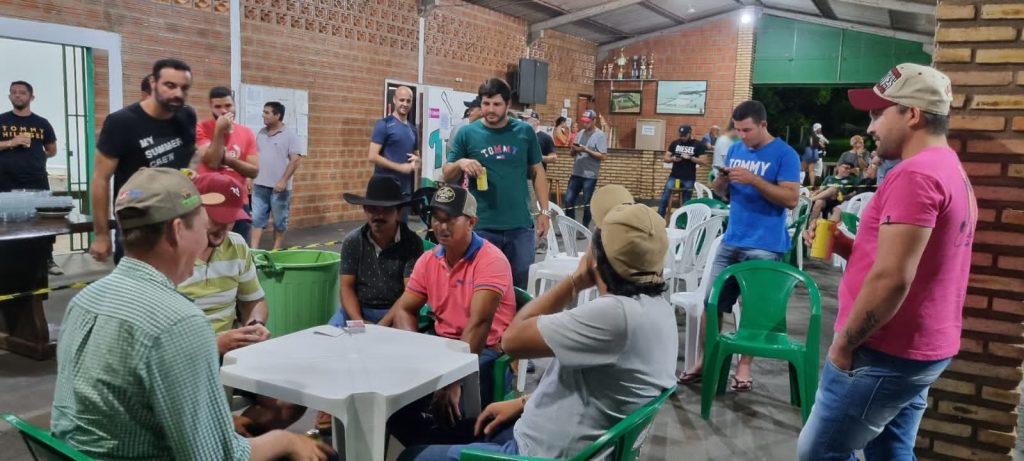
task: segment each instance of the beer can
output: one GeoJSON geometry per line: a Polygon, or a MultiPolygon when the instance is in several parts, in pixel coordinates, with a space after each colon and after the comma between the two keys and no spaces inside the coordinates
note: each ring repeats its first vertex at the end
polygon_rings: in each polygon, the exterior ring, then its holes
{"type": "Polygon", "coordinates": [[[820,259],[831,259],[833,248],[833,233],[835,229],[835,222],[825,219],[819,219],[816,223],[814,240],[813,240],[810,252],[810,257],[820,259]]]}
{"type": "Polygon", "coordinates": [[[476,187],[478,191],[484,191],[488,190],[487,173],[486,168],[482,168],[481,174],[476,177],[476,187]]]}

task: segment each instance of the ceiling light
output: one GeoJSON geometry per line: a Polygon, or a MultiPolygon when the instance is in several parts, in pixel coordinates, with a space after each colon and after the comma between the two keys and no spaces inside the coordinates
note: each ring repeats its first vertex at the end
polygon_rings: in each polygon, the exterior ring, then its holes
{"type": "Polygon", "coordinates": [[[691,4],[689,7],[689,8],[687,11],[687,13],[691,14],[696,12],[695,8],[691,4]]]}
{"type": "Polygon", "coordinates": [[[744,12],[741,16],[741,23],[744,24],[748,24],[752,22],[753,18],[752,14],[749,12],[744,12]]]}

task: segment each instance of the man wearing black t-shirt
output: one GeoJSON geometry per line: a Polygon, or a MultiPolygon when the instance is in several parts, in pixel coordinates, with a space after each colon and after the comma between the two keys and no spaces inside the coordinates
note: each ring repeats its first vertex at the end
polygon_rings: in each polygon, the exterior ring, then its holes
{"type": "MultiPolygon", "coordinates": [[[[150,78],[152,93],[149,98],[108,115],[101,131],[97,144],[91,193],[94,217],[108,217],[111,204],[110,181],[113,176],[114,197],[117,197],[123,184],[140,168],[155,167],[188,168],[194,159],[197,117],[193,109],[184,105],[192,82],[191,70],[186,63],[175,59],[163,59],[154,64],[150,78]]],[[[95,219],[95,239],[90,248],[90,254],[101,262],[111,255],[112,245],[107,220],[95,219]]],[[[119,242],[115,254],[115,263],[119,261],[122,250],[119,242]]]]}
{"type": "Polygon", "coordinates": [[[663,161],[672,164],[672,170],[665,185],[658,212],[661,215],[665,217],[672,190],[677,187],[676,182],[678,181],[683,194],[682,202],[684,203],[690,199],[696,178],[696,165],[708,163],[699,157],[705,153],[705,148],[702,142],[692,137],[692,126],[683,124],[679,128],[679,138],[672,142],[665,153],[663,161]]]}
{"type": "Polygon", "coordinates": [[[52,157],[56,154],[56,139],[54,129],[46,119],[33,113],[30,106],[34,98],[33,87],[28,83],[21,80],[11,83],[9,97],[13,110],[0,114],[0,193],[18,189],[49,190],[46,167],[47,158],[52,157]]]}

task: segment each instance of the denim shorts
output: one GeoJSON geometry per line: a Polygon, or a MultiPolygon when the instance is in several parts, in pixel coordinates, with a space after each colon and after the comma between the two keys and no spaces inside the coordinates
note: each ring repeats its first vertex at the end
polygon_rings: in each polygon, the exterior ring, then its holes
{"type": "MultiPolygon", "coordinates": [[[[737,247],[721,243],[714,259],[710,275],[711,282],[718,278],[718,275],[728,267],[732,265],[747,261],[758,260],[780,261],[785,254],[761,249],[737,247]]],[[[734,278],[730,278],[723,285],[717,306],[719,313],[731,313],[733,306],[740,295],[738,284],[734,278]]],[[[707,304],[707,297],[704,304],[707,304]]],[[[710,295],[710,289],[707,294],[710,295]]]]}
{"type": "Polygon", "coordinates": [[[290,202],[291,191],[287,190],[280,192],[273,192],[273,188],[259,185],[254,185],[251,202],[252,210],[252,226],[256,228],[262,229],[266,227],[268,223],[271,212],[274,218],[274,229],[280,232],[287,230],[290,202]]]}

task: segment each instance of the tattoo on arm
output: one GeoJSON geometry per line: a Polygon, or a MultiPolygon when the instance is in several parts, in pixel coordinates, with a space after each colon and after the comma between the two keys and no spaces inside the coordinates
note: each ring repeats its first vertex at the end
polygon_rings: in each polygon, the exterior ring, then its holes
{"type": "Polygon", "coordinates": [[[846,330],[846,342],[852,346],[860,345],[870,334],[878,324],[879,320],[876,314],[872,311],[868,311],[865,315],[863,325],[855,331],[846,330]]]}

